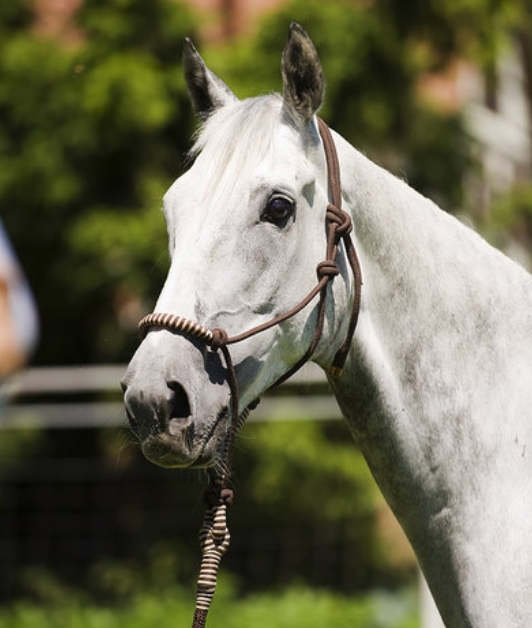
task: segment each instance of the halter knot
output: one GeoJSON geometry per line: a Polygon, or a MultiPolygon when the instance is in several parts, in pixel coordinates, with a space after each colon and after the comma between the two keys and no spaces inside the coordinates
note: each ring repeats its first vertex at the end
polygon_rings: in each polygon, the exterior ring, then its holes
{"type": "Polygon", "coordinates": [[[352,221],[351,217],[348,213],[332,204],[329,204],[327,208],[327,220],[335,225],[335,232],[338,239],[345,237],[352,231],[352,221]]]}
{"type": "Polygon", "coordinates": [[[248,406],[248,410],[251,411],[255,409],[260,403],[261,399],[258,397],[252,401],[248,406]]]}
{"type": "Polygon", "coordinates": [[[220,500],[223,504],[228,505],[232,505],[234,497],[234,493],[232,489],[226,488],[225,488],[221,490],[220,495],[220,500]]]}
{"type": "Polygon", "coordinates": [[[333,260],[327,260],[320,262],[317,266],[317,274],[319,279],[326,277],[332,278],[338,275],[340,271],[335,261],[333,260]]]}
{"type": "Polygon", "coordinates": [[[209,343],[210,347],[214,352],[227,345],[228,335],[226,331],[220,328],[216,328],[212,330],[212,337],[209,343]]]}

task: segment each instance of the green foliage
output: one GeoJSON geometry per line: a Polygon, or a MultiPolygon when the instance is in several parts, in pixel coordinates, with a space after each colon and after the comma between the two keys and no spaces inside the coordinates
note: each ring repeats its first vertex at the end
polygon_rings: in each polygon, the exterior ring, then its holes
{"type": "Polygon", "coordinates": [[[326,543],[328,538],[342,539],[343,549],[341,564],[342,577],[336,581],[352,591],[383,584],[396,586],[410,578],[415,570],[415,564],[408,546],[398,528],[380,519],[386,507],[364,459],[344,424],[336,421],[288,421],[249,423],[239,439],[235,460],[235,487],[239,497],[231,511],[231,520],[235,530],[264,529],[266,533],[265,543],[283,547],[282,567],[277,570],[276,582],[286,584],[295,580],[316,585],[331,584],[335,579],[324,569],[321,575],[306,561],[304,548],[315,547],[317,538],[326,543]]]}
{"type": "MultiPolygon", "coordinates": [[[[0,479],[14,466],[20,463],[21,459],[32,454],[38,448],[42,441],[42,432],[37,428],[31,428],[19,428],[12,430],[6,429],[2,430],[0,437],[0,479]]],[[[1,406],[0,408],[0,420],[1,418],[1,406]]]]}
{"type": "Polygon", "coordinates": [[[39,306],[43,332],[38,360],[50,363],[83,362],[125,359],[130,353],[131,329],[118,324],[124,300],[152,301],[160,289],[166,270],[166,240],[163,216],[159,211],[163,191],[179,172],[190,135],[191,115],[182,74],[179,69],[182,39],[194,29],[190,12],[172,0],[155,0],[149,3],[137,0],[84,3],[78,25],[85,38],[72,48],[58,41],[39,38],[27,31],[24,11],[0,11],[0,72],[0,202],[4,221],[35,292],[39,306]]]}
{"type": "Polygon", "coordinates": [[[246,432],[241,445],[252,458],[252,470],[245,476],[252,495],[262,507],[276,511],[277,515],[288,522],[301,521],[330,523],[350,520],[355,528],[358,519],[359,523],[373,513],[378,499],[378,492],[361,453],[343,425],[329,425],[311,421],[293,423],[289,421],[258,424],[246,432]]]}
{"type": "MultiPolygon", "coordinates": [[[[194,591],[192,586],[184,587],[176,584],[176,575],[179,571],[178,561],[170,549],[162,546],[153,552],[145,571],[126,563],[101,563],[94,566],[90,579],[92,586],[81,591],[60,581],[44,569],[31,569],[26,572],[27,590],[31,596],[0,609],[0,628],[43,628],[65,626],[72,628],[117,628],[123,626],[129,628],[172,628],[191,624],[194,606],[194,591]]],[[[331,625],[340,628],[362,625],[366,628],[418,628],[418,597],[415,588],[404,588],[393,591],[376,590],[366,593],[347,597],[320,589],[292,585],[285,588],[242,595],[238,581],[227,576],[227,571],[221,571],[213,604],[209,614],[209,625],[222,625],[226,628],[320,628],[331,625]]]]}
{"type": "Polygon", "coordinates": [[[437,114],[429,108],[419,108],[415,121],[409,130],[407,140],[408,146],[403,163],[403,172],[409,184],[429,197],[443,208],[452,211],[468,211],[464,206],[464,197],[465,181],[469,173],[476,167],[471,154],[471,145],[460,114],[437,114]]]}
{"type": "MultiPolygon", "coordinates": [[[[182,39],[195,33],[192,13],[173,0],[98,0],[82,3],[76,25],[82,37],[75,46],[31,34],[32,2],[2,2],[0,19],[0,205],[3,218],[38,298],[43,330],[38,362],[53,363],[127,360],[135,342],[130,322],[153,304],[166,272],[165,230],[159,208],[163,191],[181,171],[193,124],[180,64],[182,39]]],[[[504,40],[515,27],[530,23],[530,12],[523,0],[493,3],[482,0],[405,1],[387,0],[365,3],[342,0],[292,0],[266,18],[254,39],[223,49],[208,46],[203,52],[213,68],[242,96],[280,88],[279,60],[290,20],[302,21],[319,48],[329,86],[323,116],[356,146],[452,211],[462,204],[462,183],[472,163],[460,113],[449,114],[435,109],[419,98],[419,77],[443,69],[457,55],[469,54],[490,70],[504,40]]]]}
{"type": "Polygon", "coordinates": [[[16,2],[5,2],[0,5],[0,37],[4,37],[13,29],[27,28],[31,23],[32,17],[31,4],[30,0],[19,0],[16,2]]]}
{"type": "Polygon", "coordinates": [[[482,219],[481,227],[487,236],[494,244],[503,249],[510,245],[512,240],[520,245],[528,252],[532,251],[532,183],[522,183],[494,200],[492,211],[482,219]]]}
{"type": "Polygon", "coordinates": [[[148,3],[136,0],[91,0],[91,2],[83,3],[79,19],[80,25],[91,43],[91,48],[100,58],[107,58],[122,50],[144,51],[169,67],[174,66],[181,56],[182,38],[193,33],[195,21],[189,12],[182,6],[176,6],[176,2],[165,0],[152,0],[148,3]]]}
{"type": "Polygon", "coordinates": [[[239,51],[216,55],[216,68],[222,66],[221,75],[231,77],[230,83],[241,95],[281,88],[279,68],[280,55],[290,21],[295,18],[308,30],[319,51],[327,82],[326,98],[322,114],[327,121],[358,148],[383,165],[409,181],[416,189],[437,199],[446,209],[455,210],[462,204],[463,182],[472,161],[464,125],[460,114],[436,110],[419,96],[418,83],[424,74],[444,68],[457,50],[454,26],[438,9],[436,3],[378,1],[371,3],[357,3],[340,0],[324,3],[319,0],[292,0],[278,12],[267,17],[255,38],[243,43],[239,51]]]}
{"type": "MultiPolygon", "coordinates": [[[[395,593],[376,592],[352,599],[326,592],[298,587],[279,592],[272,592],[240,597],[230,583],[222,578],[209,617],[209,624],[232,628],[321,628],[325,626],[348,627],[362,625],[366,628],[418,628],[417,597],[411,590],[395,593]]],[[[73,628],[172,628],[189,625],[192,619],[194,603],[191,593],[175,586],[154,590],[139,590],[126,604],[114,605],[96,604],[78,591],[67,588],[41,573],[35,576],[41,579],[41,587],[51,596],[47,603],[18,602],[0,611],[0,628],[56,628],[62,626],[73,628]]]]}
{"type": "Polygon", "coordinates": [[[300,588],[290,588],[280,593],[254,595],[246,598],[234,606],[234,601],[224,596],[213,605],[210,621],[215,625],[223,625],[229,628],[247,628],[251,626],[274,628],[323,628],[323,626],[334,626],[340,628],[356,626],[363,626],[367,628],[416,628],[418,624],[413,596],[407,593],[402,596],[379,593],[368,594],[351,600],[331,593],[300,588]]]}

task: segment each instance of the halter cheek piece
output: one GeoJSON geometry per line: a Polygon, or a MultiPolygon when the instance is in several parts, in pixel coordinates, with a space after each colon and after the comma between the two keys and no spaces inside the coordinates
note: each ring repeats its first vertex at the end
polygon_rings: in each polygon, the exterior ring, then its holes
{"type": "Polygon", "coordinates": [[[151,313],[139,322],[140,333],[144,337],[151,328],[164,328],[202,341],[214,351],[222,351],[226,365],[227,379],[231,394],[231,425],[224,445],[223,460],[223,471],[210,471],[210,483],[206,495],[208,509],[200,533],[200,539],[203,555],[197,586],[196,606],[192,628],[204,628],[209,608],[215,591],[218,566],[222,557],[229,545],[230,537],[226,522],[226,511],[234,496],[229,486],[231,477],[233,446],[237,433],[258,400],[252,403],[240,415],[236,374],[228,347],[273,327],[293,317],[319,295],[317,323],[312,340],[306,352],[273,386],[282,383],[303,366],[312,356],[319,342],[324,327],[328,283],[340,272],[336,262],[340,241],[344,242],[345,252],[354,277],[354,294],[346,338],[336,353],[329,371],[332,376],[340,377],[351,345],[359,314],[362,280],[359,262],[350,234],[352,230],[351,218],[341,207],[342,199],[339,163],[336,148],[329,127],[318,117],[318,125],[324,148],[327,165],[330,202],[326,211],[326,229],[327,243],[325,260],[317,265],[318,283],[300,303],[282,315],[242,333],[231,337],[222,329],[209,329],[197,323],[173,314],[151,313]]]}

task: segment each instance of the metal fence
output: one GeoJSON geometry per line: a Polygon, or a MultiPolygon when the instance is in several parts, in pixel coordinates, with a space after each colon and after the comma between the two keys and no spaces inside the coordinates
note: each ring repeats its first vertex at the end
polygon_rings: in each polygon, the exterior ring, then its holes
{"type": "MultiPolygon", "coordinates": [[[[6,450],[0,463],[0,599],[5,600],[31,589],[36,567],[43,567],[71,583],[83,584],[99,576],[93,565],[106,561],[148,562],[161,553],[176,551],[182,562],[173,567],[184,580],[193,579],[197,565],[196,534],[202,518],[201,482],[189,479],[191,475],[158,468],[144,460],[128,431],[119,384],[125,370],[124,365],[39,368],[25,370],[4,384],[1,395],[6,400],[0,410],[0,454],[6,450]]],[[[233,535],[233,547],[223,563],[255,586],[277,583],[294,571],[303,571],[310,582],[347,591],[359,579],[356,540],[342,527],[281,530],[267,524],[241,524],[254,518],[245,512],[245,500],[238,500],[237,527],[233,535]]],[[[251,421],[302,420],[336,420],[342,417],[320,369],[311,363],[276,391],[266,396],[251,417],[251,421]]],[[[425,628],[436,628],[432,605],[424,603],[425,628]]]]}
{"type": "MultiPolygon", "coordinates": [[[[161,545],[183,556],[191,555],[178,568],[185,577],[195,569],[197,534],[203,513],[201,498],[203,487],[200,475],[157,468],[143,458],[127,426],[119,383],[126,367],[120,366],[86,366],[82,367],[36,368],[22,372],[4,384],[2,394],[5,401],[0,411],[0,598],[6,599],[26,588],[34,567],[44,567],[70,582],[80,582],[99,560],[146,561],[161,545]]],[[[355,563],[356,550],[343,530],[330,531],[324,537],[314,530],[292,531],[293,549],[287,552],[286,531],[262,528],[254,523],[235,531],[232,551],[226,563],[252,583],[276,582],[287,569],[287,564],[299,560],[307,573],[332,586],[340,586],[355,563]],[[312,546],[302,548],[303,539],[312,546]]],[[[339,418],[339,411],[319,370],[310,366],[285,388],[266,398],[253,414],[252,421],[271,420],[289,416],[293,419],[339,418]]],[[[242,522],[254,519],[245,512],[245,499],[235,509],[235,517],[242,522]]]]}

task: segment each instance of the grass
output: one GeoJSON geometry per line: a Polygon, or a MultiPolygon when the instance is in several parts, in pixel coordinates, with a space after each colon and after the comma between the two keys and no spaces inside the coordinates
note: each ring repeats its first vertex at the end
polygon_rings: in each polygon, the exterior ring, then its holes
{"type": "MultiPolygon", "coordinates": [[[[280,592],[268,592],[239,597],[228,583],[222,582],[210,612],[208,622],[208,628],[355,628],[418,628],[417,597],[413,590],[407,590],[397,593],[372,593],[350,599],[330,592],[300,587],[292,587],[280,592]]],[[[55,594],[52,602],[40,603],[27,601],[15,603],[0,610],[0,628],[183,628],[191,625],[194,603],[189,593],[178,587],[165,588],[158,594],[151,590],[144,593],[138,591],[132,599],[116,604],[98,604],[79,593],[69,592],[65,589],[60,595],[55,594]]]]}

